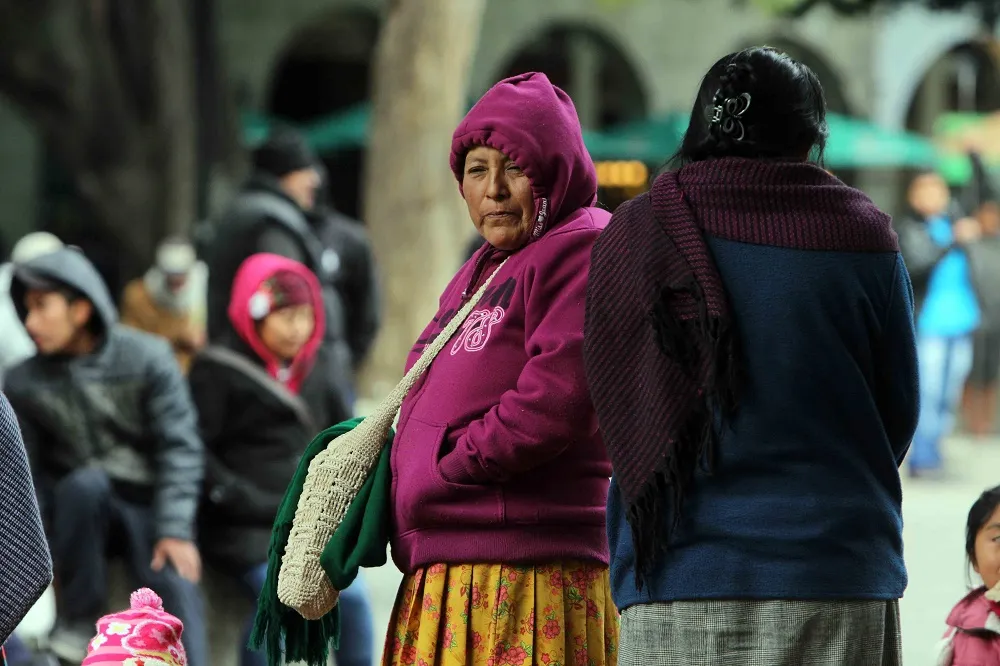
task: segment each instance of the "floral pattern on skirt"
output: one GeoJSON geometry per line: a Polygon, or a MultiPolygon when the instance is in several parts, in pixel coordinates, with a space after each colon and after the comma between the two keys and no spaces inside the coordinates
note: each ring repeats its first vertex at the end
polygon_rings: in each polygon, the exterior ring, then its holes
{"type": "Polygon", "coordinates": [[[457,565],[436,564],[404,578],[394,607],[382,661],[383,666],[614,666],[618,661],[619,617],[611,596],[608,568],[599,564],[567,562],[538,566],[520,566],[491,564],[457,565]]]}

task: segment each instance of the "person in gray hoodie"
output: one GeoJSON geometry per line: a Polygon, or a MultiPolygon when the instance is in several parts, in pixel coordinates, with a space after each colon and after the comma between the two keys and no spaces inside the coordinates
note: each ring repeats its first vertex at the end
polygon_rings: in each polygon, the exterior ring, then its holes
{"type": "Polygon", "coordinates": [[[38,354],[10,370],[5,388],[20,423],[48,533],[56,578],[57,622],[50,641],[50,649],[64,660],[81,662],[95,622],[106,609],[108,552],[122,555],[136,586],[152,588],[163,598],[166,610],[183,619],[189,665],[207,666],[203,602],[197,586],[201,565],[194,539],[195,521],[204,463],[195,410],[171,348],[164,340],[120,325],[109,291],[91,262],[77,248],[65,248],[16,265],[10,291],[13,301],[38,354]]]}
{"type": "Polygon", "coordinates": [[[2,387],[3,375],[6,370],[34,355],[35,351],[34,346],[27,334],[19,324],[16,308],[10,298],[9,289],[15,263],[21,263],[42,255],[62,248],[63,244],[59,238],[50,233],[42,231],[27,234],[16,243],[11,252],[9,261],[0,266],[0,331],[4,331],[0,343],[0,387],[2,387]]]}

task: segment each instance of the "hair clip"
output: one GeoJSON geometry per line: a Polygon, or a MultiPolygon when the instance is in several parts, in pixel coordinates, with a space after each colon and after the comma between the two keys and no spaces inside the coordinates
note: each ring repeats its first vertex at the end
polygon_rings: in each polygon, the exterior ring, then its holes
{"type": "MultiPolygon", "coordinates": [[[[742,121],[742,117],[750,107],[752,97],[749,93],[743,93],[735,97],[726,98],[720,103],[711,106],[710,123],[714,125],[718,124],[722,132],[736,141],[741,141],[746,137],[745,128],[742,121]]],[[[721,91],[715,95],[717,100],[721,96],[721,91]]]]}

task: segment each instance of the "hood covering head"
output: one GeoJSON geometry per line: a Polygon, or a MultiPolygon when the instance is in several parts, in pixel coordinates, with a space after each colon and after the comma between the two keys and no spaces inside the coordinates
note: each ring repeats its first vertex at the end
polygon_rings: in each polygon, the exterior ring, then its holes
{"type": "Polygon", "coordinates": [[[297,393],[302,382],[311,369],[325,330],[325,313],[321,288],[318,280],[308,268],[299,262],[278,255],[261,253],[253,255],[244,261],[235,275],[228,312],[229,318],[237,334],[258,356],[264,363],[269,374],[277,379],[281,379],[290,390],[297,393]],[[315,327],[312,335],[289,366],[284,369],[280,360],[265,346],[258,333],[257,326],[260,318],[253,315],[259,312],[265,298],[268,311],[272,311],[269,284],[277,274],[295,274],[307,283],[315,316],[315,327]]]}
{"type": "Polygon", "coordinates": [[[570,97],[540,73],[527,73],[503,80],[490,89],[474,106],[459,125],[453,136],[450,164],[461,191],[466,153],[475,146],[488,146],[499,150],[516,163],[531,181],[535,205],[535,223],[531,239],[537,238],[551,225],[559,222],[577,209],[594,205],[597,198],[597,173],[584,142],[579,118],[570,97]]]}
{"type": "Polygon", "coordinates": [[[10,260],[15,263],[24,263],[38,256],[61,249],[64,245],[58,237],[48,232],[41,231],[30,233],[22,237],[15,245],[11,253],[10,260]]]}
{"type": "Polygon", "coordinates": [[[30,289],[35,288],[50,290],[68,288],[80,294],[92,303],[97,323],[102,332],[107,331],[118,322],[118,314],[114,302],[103,279],[95,267],[79,249],[74,247],[64,247],[57,250],[43,254],[25,262],[16,263],[10,289],[11,296],[22,323],[26,320],[25,296],[30,289]]]}

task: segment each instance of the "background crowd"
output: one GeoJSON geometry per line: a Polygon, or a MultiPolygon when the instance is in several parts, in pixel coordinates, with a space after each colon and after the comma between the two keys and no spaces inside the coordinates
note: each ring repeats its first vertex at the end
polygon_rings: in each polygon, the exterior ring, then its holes
{"type": "MultiPolygon", "coordinates": [[[[304,446],[318,429],[353,415],[355,370],[367,354],[379,326],[378,288],[371,252],[362,226],[321,203],[322,177],[318,162],[298,133],[278,132],[253,153],[254,170],[246,186],[201,246],[179,237],[162,241],[153,266],[116,298],[83,252],[44,232],[20,239],[4,269],[3,388],[18,414],[50,540],[58,584],[57,621],[47,644],[53,654],[72,663],[83,659],[95,619],[108,603],[108,558],[121,554],[136,585],[154,587],[184,623],[187,652],[192,665],[208,664],[205,607],[198,585],[203,573],[235,577],[254,601],[264,581],[271,523],[304,446]]],[[[360,580],[342,595],[346,634],[337,658],[344,665],[372,663],[372,627],[364,583],[360,580]]],[[[12,661],[29,658],[17,643],[8,646],[12,661]]],[[[258,664],[263,657],[246,651],[243,664],[258,664]]]]}

